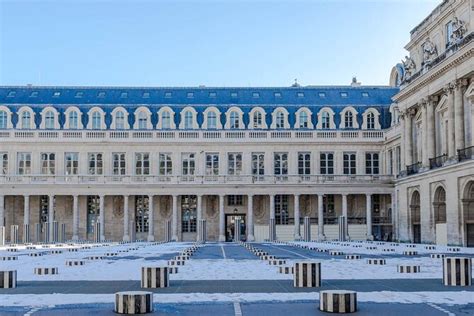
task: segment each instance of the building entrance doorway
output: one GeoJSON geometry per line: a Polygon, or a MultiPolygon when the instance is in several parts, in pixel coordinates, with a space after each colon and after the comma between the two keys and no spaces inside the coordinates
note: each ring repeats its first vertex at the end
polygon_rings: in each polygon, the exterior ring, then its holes
{"type": "Polygon", "coordinates": [[[474,224],[467,224],[466,227],[467,243],[467,247],[474,247],[474,224]]]}
{"type": "Polygon", "coordinates": [[[225,218],[226,218],[226,242],[231,242],[236,241],[238,240],[234,240],[235,232],[235,221],[236,219],[240,219],[240,240],[244,242],[246,235],[246,215],[244,214],[227,214],[225,218]]]}
{"type": "Polygon", "coordinates": [[[419,224],[414,224],[413,227],[413,243],[421,243],[421,225],[419,224]]]}

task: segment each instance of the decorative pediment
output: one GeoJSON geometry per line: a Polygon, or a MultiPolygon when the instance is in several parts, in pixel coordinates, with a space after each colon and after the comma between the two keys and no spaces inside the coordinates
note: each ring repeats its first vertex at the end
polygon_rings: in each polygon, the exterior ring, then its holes
{"type": "Polygon", "coordinates": [[[438,112],[443,112],[447,110],[447,96],[445,95],[443,95],[440,100],[438,104],[435,109],[437,113],[438,112]]]}

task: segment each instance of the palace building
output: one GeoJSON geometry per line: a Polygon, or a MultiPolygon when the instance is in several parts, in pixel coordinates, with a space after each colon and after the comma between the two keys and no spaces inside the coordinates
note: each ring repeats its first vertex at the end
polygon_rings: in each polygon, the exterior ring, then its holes
{"type": "Polygon", "coordinates": [[[247,88],[181,87],[74,87],[0,86],[0,218],[7,231],[17,224],[20,239],[27,241],[54,240],[55,222],[64,227],[67,240],[128,240],[132,239],[193,241],[198,240],[230,241],[235,239],[234,222],[240,220],[242,227],[240,239],[262,241],[268,239],[290,240],[302,238],[303,218],[310,218],[312,239],[329,240],[341,238],[357,240],[373,239],[474,246],[474,61],[473,4],[467,0],[445,0],[412,33],[406,48],[410,54],[392,69],[389,86],[363,86],[354,79],[349,86],[306,86],[247,88]]]}

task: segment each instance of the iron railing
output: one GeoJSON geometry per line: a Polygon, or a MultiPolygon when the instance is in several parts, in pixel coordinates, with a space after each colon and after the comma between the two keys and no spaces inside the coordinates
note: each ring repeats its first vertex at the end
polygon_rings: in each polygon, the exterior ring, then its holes
{"type": "Polygon", "coordinates": [[[434,169],[437,168],[442,167],[447,160],[447,154],[445,154],[432,158],[429,159],[430,167],[430,169],[434,169]]]}

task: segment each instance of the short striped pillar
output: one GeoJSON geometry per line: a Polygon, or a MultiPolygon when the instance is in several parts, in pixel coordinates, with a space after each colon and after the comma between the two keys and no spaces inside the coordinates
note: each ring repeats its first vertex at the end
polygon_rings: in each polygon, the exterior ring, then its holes
{"type": "Polygon", "coordinates": [[[319,296],[320,304],[320,310],[325,312],[340,313],[352,313],[357,311],[357,293],[353,291],[339,290],[326,290],[324,291],[320,291],[320,298],[319,296]]]}
{"type": "Polygon", "coordinates": [[[441,254],[437,253],[439,254],[430,254],[430,257],[433,259],[441,259],[445,258],[445,254],[441,254]]]}
{"type": "Polygon", "coordinates": [[[34,268],[34,274],[39,275],[54,275],[58,274],[58,268],[56,267],[37,267],[39,268],[34,268]]]}
{"type": "Polygon", "coordinates": [[[53,224],[53,231],[52,242],[54,243],[58,243],[59,241],[59,223],[57,221],[53,221],[52,226],[53,224]]]}
{"type": "Polygon", "coordinates": [[[7,261],[18,260],[18,256],[1,256],[0,259],[0,261],[7,261]]]}
{"type": "Polygon", "coordinates": [[[421,271],[419,265],[398,265],[397,268],[398,273],[418,273],[421,271]]]}
{"type": "Polygon", "coordinates": [[[119,292],[115,293],[115,312],[119,314],[142,314],[151,313],[153,310],[153,293],[149,292],[139,291],[128,291],[126,292],[119,292]]]}
{"type": "Polygon", "coordinates": [[[66,223],[62,223],[60,226],[59,241],[60,242],[62,243],[66,241],[66,223]]]}
{"type": "Polygon", "coordinates": [[[373,265],[384,265],[386,264],[386,260],[385,259],[377,258],[373,258],[371,259],[367,259],[367,263],[373,265]]]}
{"type": "Polygon", "coordinates": [[[17,280],[17,271],[15,270],[8,270],[6,271],[0,271],[0,288],[16,288],[17,280]]]}
{"type": "Polygon", "coordinates": [[[4,246],[5,244],[5,228],[4,226],[0,226],[0,246],[4,246]]]}
{"type": "Polygon", "coordinates": [[[279,273],[286,274],[293,274],[294,270],[294,267],[284,266],[279,266],[279,273]]]}
{"type": "Polygon", "coordinates": [[[43,242],[48,243],[50,242],[49,230],[50,224],[49,222],[44,222],[42,228],[44,229],[42,230],[43,236],[43,242]]]}
{"type": "Polygon", "coordinates": [[[41,243],[41,225],[40,223],[36,223],[35,226],[35,242],[39,243],[40,241],[41,243]]]}
{"type": "Polygon", "coordinates": [[[276,232],[275,219],[270,218],[269,223],[269,241],[275,241],[276,239],[276,232]]]}
{"type": "Polygon", "coordinates": [[[472,286],[472,265],[471,258],[465,257],[444,257],[443,260],[443,282],[445,286],[472,286]]]}
{"type": "Polygon", "coordinates": [[[100,222],[96,222],[94,225],[94,241],[95,243],[99,243],[101,241],[100,236],[101,235],[100,228],[100,222]]]}
{"type": "Polygon", "coordinates": [[[413,256],[418,255],[418,252],[416,251],[410,250],[406,250],[408,251],[403,251],[403,255],[409,256],[413,256]]]}
{"type": "Polygon", "coordinates": [[[81,266],[85,265],[85,260],[76,260],[72,259],[70,260],[66,260],[65,264],[67,265],[65,266],[81,266]]]}
{"type": "Polygon", "coordinates": [[[294,265],[294,287],[321,287],[321,262],[313,262],[309,261],[307,262],[296,262],[294,265]]]}
{"type": "Polygon", "coordinates": [[[19,235],[18,231],[19,227],[18,225],[11,225],[10,243],[17,244],[19,243],[19,235]]]}
{"type": "Polygon", "coordinates": [[[235,219],[234,224],[234,242],[239,242],[241,237],[241,220],[239,219],[235,219]]]}
{"type": "Polygon", "coordinates": [[[311,226],[310,217],[306,216],[304,217],[303,234],[303,238],[305,242],[310,242],[311,240],[311,226]]]}
{"type": "Polygon", "coordinates": [[[174,274],[178,273],[178,267],[176,266],[172,266],[174,267],[168,267],[169,274],[174,274]]]}
{"type": "Polygon", "coordinates": [[[198,242],[200,242],[205,243],[207,238],[206,225],[206,220],[204,219],[200,219],[198,222],[198,242]]]}
{"type": "Polygon", "coordinates": [[[164,233],[165,231],[164,241],[166,242],[170,242],[172,238],[172,237],[171,221],[167,220],[164,224],[165,228],[164,233]]]}
{"type": "Polygon", "coordinates": [[[24,224],[23,227],[23,243],[29,243],[30,241],[30,225],[28,224],[24,224]]]}
{"type": "Polygon", "coordinates": [[[356,254],[352,254],[350,255],[346,255],[345,258],[349,260],[356,260],[361,259],[361,255],[356,254]]]}
{"type": "Polygon", "coordinates": [[[169,286],[169,274],[168,267],[141,267],[141,288],[164,288],[169,286]]]}
{"type": "Polygon", "coordinates": [[[347,234],[346,227],[346,217],[344,216],[339,216],[338,229],[339,227],[339,241],[345,241],[346,239],[347,234]]]}
{"type": "Polygon", "coordinates": [[[344,252],[335,250],[332,250],[328,253],[332,256],[340,256],[344,255],[344,252]]]}

